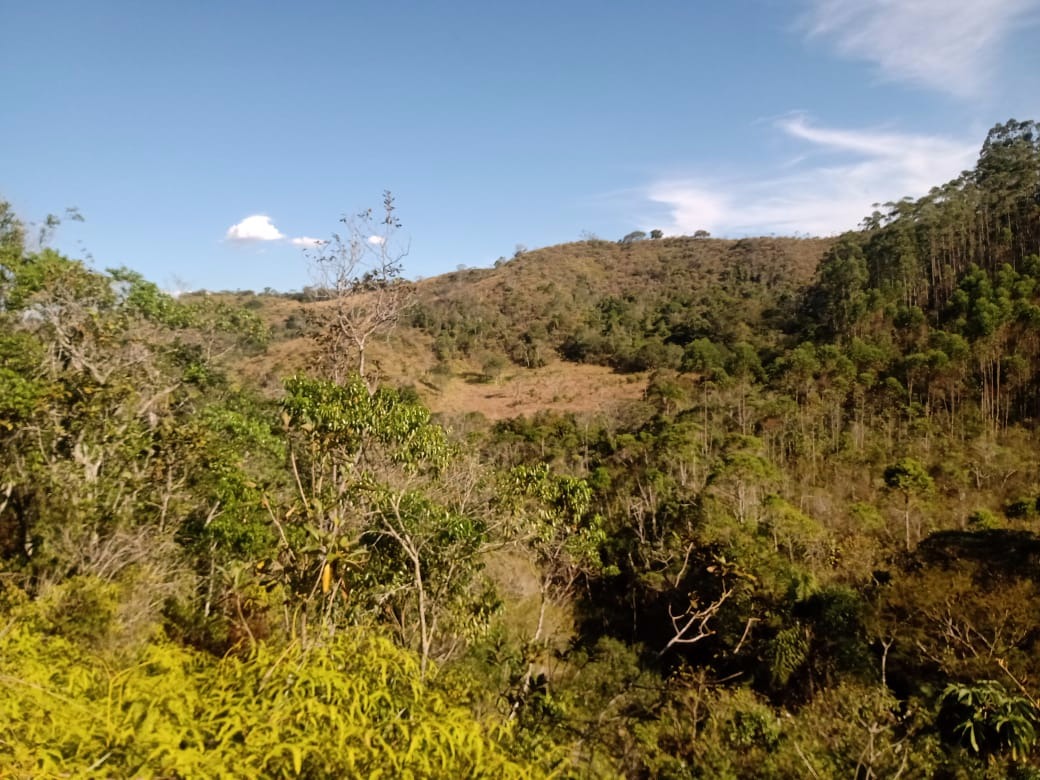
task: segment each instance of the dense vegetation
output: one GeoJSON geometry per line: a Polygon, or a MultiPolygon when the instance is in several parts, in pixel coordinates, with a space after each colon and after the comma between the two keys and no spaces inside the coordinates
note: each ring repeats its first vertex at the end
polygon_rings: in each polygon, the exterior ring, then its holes
{"type": "Polygon", "coordinates": [[[501,260],[494,271],[466,270],[429,280],[419,285],[417,305],[409,311],[408,323],[432,339],[432,351],[442,367],[458,357],[485,361],[505,360],[527,368],[539,367],[557,355],[573,361],[607,365],[626,373],[658,368],[689,369],[696,363],[694,342],[699,338],[735,341],[751,339],[764,346],[775,344],[782,319],[796,308],[800,288],[810,281],[823,250],[833,242],[826,239],[776,239],[712,240],[681,237],[615,243],[597,239],[517,254],[509,261],[501,260]]]}
{"type": "Polygon", "coordinates": [[[487,271],[460,271],[403,296],[394,263],[344,286],[334,305],[307,303],[294,328],[268,329],[261,309],[241,308],[216,295],[175,300],[127,269],[100,272],[33,244],[9,208],[0,211],[0,767],[11,776],[344,776],[915,777],[1034,777],[1040,775],[1040,430],[1040,127],[1013,120],[990,131],[975,169],[920,199],[892,203],[837,240],[665,238],[579,244],[526,253],[487,271]],[[316,362],[271,391],[242,380],[278,339],[303,335],[323,349],[330,315],[355,328],[391,288],[403,319],[398,335],[427,344],[442,375],[469,361],[491,376],[509,360],[520,372],[560,357],[645,376],[645,399],[584,415],[553,412],[499,421],[434,418],[411,386],[396,387],[316,362]]]}

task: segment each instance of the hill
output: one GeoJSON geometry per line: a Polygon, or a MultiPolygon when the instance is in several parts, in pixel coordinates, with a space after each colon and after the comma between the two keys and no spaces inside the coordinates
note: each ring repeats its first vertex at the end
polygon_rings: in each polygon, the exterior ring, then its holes
{"type": "MultiPolygon", "coordinates": [[[[397,384],[410,384],[435,411],[473,410],[493,419],[550,408],[595,408],[641,395],[649,370],[682,367],[687,349],[696,339],[753,340],[761,348],[775,346],[833,239],[762,238],[735,240],[681,237],[623,243],[586,241],[523,252],[491,269],[461,270],[415,283],[413,304],[395,331],[371,348],[373,359],[384,377],[397,384]],[[590,364],[640,376],[624,381],[576,364],[590,364]],[[595,402],[574,404],[582,384],[591,387],[595,402]],[[520,369],[539,369],[533,375],[520,369]]],[[[250,379],[277,391],[281,376],[308,365],[311,343],[304,333],[311,312],[327,304],[317,301],[301,303],[272,296],[238,298],[268,323],[273,338],[266,354],[250,360],[243,370],[250,379]]]]}

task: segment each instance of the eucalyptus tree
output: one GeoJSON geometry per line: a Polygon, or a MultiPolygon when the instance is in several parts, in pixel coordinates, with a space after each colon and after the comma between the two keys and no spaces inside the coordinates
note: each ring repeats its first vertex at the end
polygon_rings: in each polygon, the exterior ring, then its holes
{"type": "Polygon", "coordinates": [[[883,476],[885,485],[889,490],[902,496],[903,501],[905,536],[905,547],[908,552],[911,548],[911,507],[913,500],[928,494],[934,489],[934,481],[922,463],[914,458],[904,457],[885,469],[883,476]]]}

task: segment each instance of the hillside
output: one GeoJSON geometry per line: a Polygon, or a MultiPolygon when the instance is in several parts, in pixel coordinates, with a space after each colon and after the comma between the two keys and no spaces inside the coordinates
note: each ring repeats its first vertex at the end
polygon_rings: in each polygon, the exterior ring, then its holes
{"type": "MultiPolygon", "coordinates": [[[[640,396],[649,370],[681,367],[685,350],[696,338],[735,339],[741,334],[763,346],[776,345],[796,303],[834,239],[765,238],[734,240],[680,237],[626,243],[587,241],[523,252],[491,269],[466,269],[417,282],[414,303],[390,337],[372,344],[372,357],[384,377],[395,384],[410,384],[434,411],[455,412],[465,409],[495,419],[550,408],[581,410],[640,396]],[[595,400],[574,404],[582,383],[590,384],[595,400]],[[577,366],[590,363],[611,369],[605,373],[577,366]],[[635,375],[627,379],[609,377],[616,371],[635,375]]],[[[269,325],[273,338],[265,354],[251,359],[244,370],[249,379],[278,391],[281,376],[308,365],[311,341],[302,334],[310,312],[327,304],[316,302],[301,303],[273,296],[240,297],[269,325]]]]}
{"type": "Polygon", "coordinates": [[[581,339],[615,335],[611,354],[599,356],[624,368],[626,346],[637,352],[641,346],[672,344],[682,347],[694,337],[744,327],[757,331],[777,308],[790,303],[810,280],[830,240],[764,239],[728,240],[673,238],[627,243],[596,241],[575,243],[523,253],[493,270],[456,272],[420,283],[418,308],[410,317],[412,324],[434,337],[436,350],[449,355],[491,344],[520,365],[536,365],[549,352],[571,345],[572,353],[582,350],[581,339]],[[639,344],[621,344],[616,338],[629,338],[639,344]],[[740,306],[740,317],[734,316],[733,307],[740,306]]]}
{"type": "Polygon", "coordinates": [[[523,253],[493,269],[461,271],[412,285],[391,264],[373,272],[352,266],[337,294],[169,296],[127,269],[100,273],[48,249],[32,250],[9,207],[0,208],[0,624],[0,768],[22,776],[101,774],[197,776],[208,766],[258,776],[358,776],[374,772],[433,777],[1034,777],[1040,769],[1040,161],[1040,126],[1012,120],[991,130],[974,169],[920,198],[892,202],[837,239],[662,239],[620,244],[584,242],[523,253]]]}

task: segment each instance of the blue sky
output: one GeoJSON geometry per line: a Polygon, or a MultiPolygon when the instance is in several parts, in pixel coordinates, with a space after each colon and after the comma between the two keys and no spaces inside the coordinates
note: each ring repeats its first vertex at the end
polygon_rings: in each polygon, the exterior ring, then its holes
{"type": "Polygon", "coordinates": [[[98,268],[127,264],[168,289],[299,289],[311,281],[299,244],[337,231],[339,217],[380,203],[382,190],[393,191],[409,248],[407,275],[429,276],[463,266],[485,266],[523,245],[532,248],[588,236],[616,239],[634,229],[727,236],[832,233],[854,227],[875,203],[923,193],[972,165],[988,128],[1009,118],[1040,118],[1040,0],[773,0],[720,2],[527,1],[522,3],[382,1],[329,2],[57,2],[4,2],[0,49],[0,193],[27,222],[75,205],[86,221],[62,225],[53,243],[71,255],[89,254],[98,268]]]}

